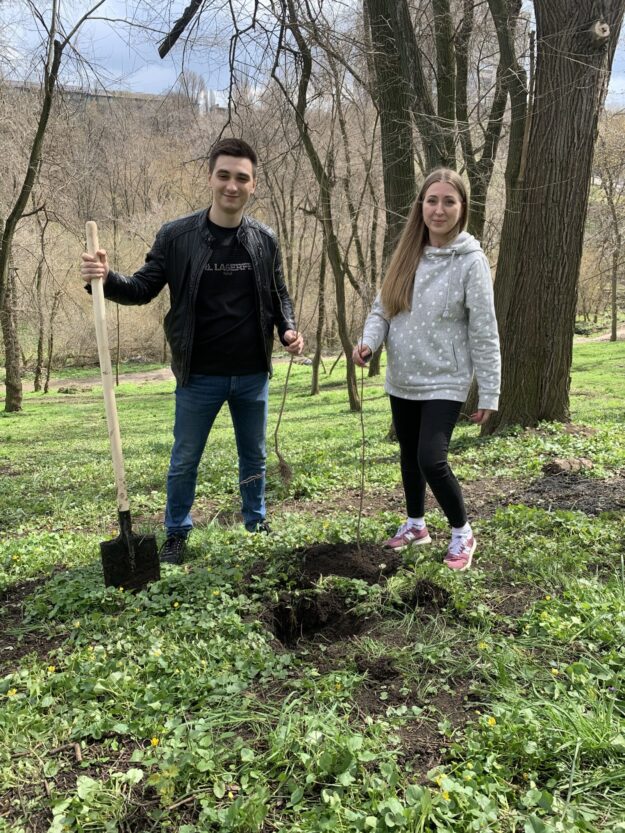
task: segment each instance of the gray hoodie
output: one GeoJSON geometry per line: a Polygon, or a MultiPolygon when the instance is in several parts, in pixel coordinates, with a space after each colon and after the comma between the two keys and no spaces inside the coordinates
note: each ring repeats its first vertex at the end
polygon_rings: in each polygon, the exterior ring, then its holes
{"type": "Polygon", "coordinates": [[[386,392],[396,397],[415,400],[442,399],[462,402],[466,399],[474,371],[477,378],[479,391],[479,408],[497,409],[500,386],[500,349],[494,306],[490,267],[478,241],[470,234],[463,232],[448,245],[440,248],[426,245],[416,271],[411,309],[388,319],[378,296],[366,321],[361,342],[374,351],[386,341],[387,359],[386,392]]]}

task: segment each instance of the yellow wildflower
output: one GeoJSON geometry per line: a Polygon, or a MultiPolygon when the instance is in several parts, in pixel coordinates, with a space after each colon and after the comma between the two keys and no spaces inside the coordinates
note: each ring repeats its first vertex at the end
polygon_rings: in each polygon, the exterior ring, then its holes
{"type": "Polygon", "coordinates": [[[550,596],[552,595],[548,594],[544,596],[545,601],[550,601],[552,597],[550,596]]]}
{"type": "Polygon", "coordinates": [[[478,643],[478,647],[480,650],[484,650],[488,648],[488,644],[486,642],[482,641],[478,643]]]}
{"type": "Polygon", "coordinates": [[[487,722],[490,727],[491,727],[495,726],[497,722],[495,717],[491,716],[487,718],[487,722]]]}
{"type": "Polygon", "coordinates": [[[56,671],[56,667],[54,665],[50,665],[47,667],[47,671],[52,674],[53,673],[56,671]]]}
{"type": "Polygon", "coordinates": [[[158,737],[152,737],[151,740],[151,744],[153,747],[157,747],[159,745],[160,741],[158,737]]]}
{"type": "Polygon", "coordinates": [[[7,697],[12,697],[16,695],[17,694],[17,690],[16,688],[12,688],[7,691],[7,697]]]}
{"type": "Polygon", "coordinates": [[[81,624],[80,620],[74,620],[73,625],[74,628],[79,628],[81,624]]]}
{"type": "Polygon", "coordinates": [[[447,790],[443,790],[442,793],[443,799],[447,801],[451,800],[450,799],[450,795],[448,791],[447,790]]]}
{"type": "Polygon", "coordinates": [[[560,673],[559,669],[555,668],[552,668],[551,671],[552,675],[556,676],[560,673]]]}
{"type": "Polygon", "coordinates": [[[177,601],[173,603],[173,606],[174,608],[178,608],[179,606],[179,602],[177,601]]]}
{"type": "Polygon", "coordinates": [[[228,797],[230,800],[234,799],[234,793],[231,791],[228,792],[228,797]]]}

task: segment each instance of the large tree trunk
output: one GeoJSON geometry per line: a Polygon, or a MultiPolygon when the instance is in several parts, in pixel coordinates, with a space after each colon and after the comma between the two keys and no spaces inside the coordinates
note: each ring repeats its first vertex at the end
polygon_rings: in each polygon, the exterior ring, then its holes
{"type": "Polygon", "coordinates": [[[5,384],[6,388],[5,401],[5,412],[17,412],[21,410],[23,392],[22,388],[21,375],[20,349],[17,326],[17,294],[15,274],[15,269],[9,266],[2,307],[0,311],[0,318],[2,329],[5,357],[5,384]]]}
{"type": "Polygon", "coordinates": [[[416,196],[416,186],[414,164],[413,130],[410,115],[412,97],[401,66],[400,52],[393,25],[394,3],[387,0],[365,0],[364,9],[370,31],[373,50],[373,63],[372,94],[380,116],[380,156],[382,164],[386,219],[382,264],[384,268],[405,223],[405,219],[416,196]]]}
{"type": "Polygon", "coordinates": [[[567,421],[569,417],[569,386],[576,298],[597,122],[625,9],[622,0],[608,0],[603,5],[609,30],[603,42],[593,0],[571,0],[555,3],[550,0],[535,0],[537,54],[535,89],[527,146],[511,188],[502,237],[495,292],[502,347],[503,384],[500,410],[486,427],[487,434],[509,424],[534,425],[541,420],[567,421]]]}

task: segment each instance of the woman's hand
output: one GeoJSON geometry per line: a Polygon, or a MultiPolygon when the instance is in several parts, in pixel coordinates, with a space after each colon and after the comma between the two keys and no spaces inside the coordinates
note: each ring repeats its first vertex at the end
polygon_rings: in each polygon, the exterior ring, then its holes
{"type": "Polygon", "coordinates": [[[469,417],[470,421],[478,425],[484,425],[495,411],[492,409],[479,409],[469,417]]]}
{"type": "Polygon", "coordinates": [[[360,367],[365,367],[367,361],[371,358],[372,352],[369,346],[365,344],[355,345],[352,355],[352,358],[355,364],[360,367]]]}

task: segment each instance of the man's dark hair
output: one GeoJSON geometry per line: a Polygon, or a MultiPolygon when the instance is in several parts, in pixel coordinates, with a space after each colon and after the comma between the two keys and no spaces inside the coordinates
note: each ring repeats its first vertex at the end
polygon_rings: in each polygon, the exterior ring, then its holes
{"type": "Polygon", "coordinates": [[[210,150],[208,158],[208,167],[211,174],[214,170],[218,156],[223,155],[249,159],[252,163],[255,176],[257,165],[257,155],[253,148],[244,140],[236,138],[225,138],[218,141],[210,150]]]}

